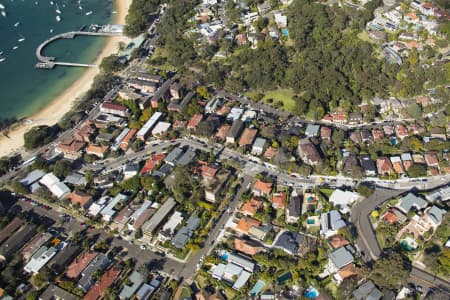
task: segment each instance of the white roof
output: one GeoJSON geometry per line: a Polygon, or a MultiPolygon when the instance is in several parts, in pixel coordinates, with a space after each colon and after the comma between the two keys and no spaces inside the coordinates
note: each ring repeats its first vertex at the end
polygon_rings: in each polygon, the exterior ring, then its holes
{"type": "Polygon", "coordinates": [[[237,290],[243,287],[249,279],[251,275],[252,274],[246,271],[242,271],[239,276],[235,282],[232,287],[233,289],[237,290]]]}
{"type": "Polygon", "coordinates": [[[89,207],[88,212],[90,215],[94,216],[98,215],[100,211],[104,208],[104,204],[94,203],[89,207]]]}
{"type": "Polygon", "coordinates": [[[400,163],[402,162],[400,156],[392,156],[390,159],[392,163],[398,162],[400,163]]]}
{"type": "Polygon", "coordinates": [[[139,137],[145,137],[149,131],[156,123],[162,115],[162,113],[160,112],[155,112],[152,116],[137,133],[136,136],[139,137]]]}
{"type": "Polygon", "coordinates": [[[51,171],[50,173],[48,173],[41,178],[39,182],[48,188],[52,185],[60,181],[59,180],[51,171]]]}
{"type": "Polygon", "coordinates": [[[70,188],[62,182],[58,182],[52,185],[53,186],[48,187],[52,194],[56,196],[57,198],[61,198],[71,192],[70,188]]]}
{"type": "Polygon", "coordinates": [[[106,207],[102,209],[100,213],[101,213],[104,218],[107,217],[113,217],[116,212],[114,209],[115,205],[121,201],[123,200],[127,200],[128,198],[128,196],[122,194],[118,194],[108,203],[106,207]]]}
{"type": "Polygon", "coordinates": [[[152,202],[148,200],[145,200],[141,206],[131,215],[130,219],[137,220],[142,214],[148,208],[152,205],[152,202]]]}
{"type": "Polygon", "coordinates": [[[52,247],[48,248],[44,246],[39,249],[24,268],[26,272],[35,274],[38,273],[41,268],[46,265],[49,260],[55,255],[57,251],[56,249],[52,247]]]}
{"type": "Polygon", "coordinates": [[[45,174],[45,172],[41,170],[33,170],[32,172],[28,173],[26,177],[20,180],[20,184],[21,183],[26,186],[30,185],[42,178],[45,174]]]}
{"type": "Polygon", "coordinates": [[[331,195],[329,199],[329,202],[334,204],[335,206],[339,206],[341,211],[344,213],[348,210],[348,206],[352,204],[354,202],[359,198],[359,194],[357,193],[352,192],[348,191],[343,191],[339,189],[336,189],[331,195]]]}
{"type": "Polygon", "coordinates": [[[402,154],[401,155],[401,159],[404,161],[412,161],[412,157],[410,153],[404,153],[402,154]]]}
{"type": "Polygon", "coordinates": [[[152,131],[152,135],[159,135],[165,132],[171,127],[171,123],[167,122],[166,122],[160,121],[162,122],[158,122],[152,131]]]}
{"type": "Polygon", "coordinates": [[[178,225],[182,222],[183,218],[181,212],[177,211],[175,211],[175,212],[170,218],[167,223],[163,226],[162,231],[166,231],[169,230],[173,232],[178,225]]]}

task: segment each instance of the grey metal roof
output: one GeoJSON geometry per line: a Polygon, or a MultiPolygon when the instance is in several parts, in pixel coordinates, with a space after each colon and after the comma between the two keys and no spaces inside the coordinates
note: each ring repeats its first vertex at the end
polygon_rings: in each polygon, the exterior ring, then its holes
{"type": "MultiPolygon", "coordinates": [[[[368,281],[361,285],[355,290],[353,291],[353,295],[356,299],[357,300],[363,300],[369,299],[369,296],[372,292],[372,291],[377,290],[379,291],[375,286],[373,282],[369,280],[370,281],[368,281]]],[[[378,300],[381,296],[381,291],[378,298],[370,298],[372,300],[378,300]]],[[[376,296],[376,292],[375,294],[372,296],[376,296]]]]}
{"type": "Polygon", "coordinates": [[[266,139],[258,137],[254,142],[253,145],[254,149],[255,147],[258,148],[264,148],[266,141],[266,139]]]}
{"type": "Polygon", "coordinates": [[[20,183],[26,186],[28,186],[32,184],[40,179],[46,174],[44,171],[40,170],[33,170],[32,172],[28,173],[26,177],[20,180],[20,183]]]}
{"type": "Polygon", "coordinates": [[[157,177],[162,178],[166,176],[171,173],[172,169],[172,166],[167,163],[165,163],[157,170],[152,173],[153,176],[157,177]]]}
{"type": "Polygon", "coordinates": [[[154,292],[155,288],[147,284],[143,284],[139,290],[138,290],[136,294],[136,298],[141,300],[145,300],[149,299],[149,298],[153,292],[154,292]]]}
{"type": "Polygon", "coordinates": [[[306,130],[305,129],[305,134],[310,137],[313,137],[319,135],[320,125],[308,124],[306,130]]]}
{"type": "Polygon", "coordinates": [[[400,201],[397,206],[405,212],[406,212],[410,211],[412,207],[416,207],[418,209],[422,209],[426,207],[427,205],[427,201],[422,198],[417,196],[412,193],[408,193],[408,194],[400,199],[400,201]]]}
{"type": "Polygon", "coordinates": [[[104,269],[108,265],[110,261],[108,257],[104,254],[103,253],[99,253],[89,265],[83,270],[82,274],[82,278],[79,280],[78,285],[86,292],[94,283],[92,276],[96,271],[104,269]]]}
{"type": "Polygon", "coordinates": [[[193,159],[195,158],[196,154],[193,150],[189,149],[178,159],[177,164],[183,166],[185,166],[192,162],[193,159]]]}
{"type": "Polygon", "coordinates": [[[200,219],[194,214],[192,214],[187,221],[186,225],[181,228],[174,237],[172,241],[172,244],[177,248],[183,248],[186,244],[189,239],[193,234],[195,230],[199,227],[200,223],[200,219]]]}
{"type": "Polygon", "coordinates": [[[49,268],[54,272],[58,274],[64,270],[67,264],[73,260],[81,250],[81,247],[75,244],[70,243],[72,244],[70,244],[66,246],[54,256],[48,265],[49,268]]]}
{"type": "Polygon", "coordinates": [[[233,121],[232,125],[229,130],[227,134],[227,137],[230,137],[237,138],[237,137],[240,133],[241,132],[244,125],[244,122],[239,119],[234,121],[233,121]]]}
{"type": "Polygon", "coordinates": [[[55,285],[52,284],[47,287],[47,289],[39,296],[39,300],[52,300],[57,299],[72,300],[76,300],[79,298],[74,295],[55,285]]]}
{"type": "Polygon", "coordinates": [[[121,299],[128,299],[132,297],[136,292],[142,284],[144,281],[144,276],[138,272],[134,270],[130,276],[128,277],[132,284],[130,285],[124,285],[119,295],[120,300],[121,299]]]}
{"type": "Polygon", "coordinates": [[[7,259],[11,256],[15,254],[27,242],[35,235],[36,229],[36,225],[32,224],[26,224],[17,231],[0,246],[0,256],[1,256],[7,259]]]}
{"type": "Polygon", "coordinates": [[[434,224],[440,224],[442,221],[443,216],[446,214],[446,211],[437,207],[438,206],[432,206],[428,212],[428,213],[433,221],[436,223],[434,224]]]}
{"type": "Polygon", "coordinates": [[[283,250],[289,253],[290,254],[296,254],[304,238],[304,236],[300,234],[293,232],[289,231],[285,231],[278,237],[276,241],[274,246],[283,250]]]}
{"type": "Polygon", "coordinates": [[[142,227],[142,230],[147,233],[153,233],[155,230],[163,220],[175,206],[176,204],[175,200],[171,197],[170,196],[162,205],[149,220],[144,223],[142,227]]]}
{"type": "Polygon", "coordinates": [[[340,247],[332,252],[330,255],[330,258],[334,265],[339,269],[345,266],[354,261],[354,258],[351,252],[345,247],[340,247]]]}
{"type": "Polygon", "coordinates": [[[176,147],[165,157],[164,161],[167,163],[174,165],[184,152],[182,148],[176,147]]]}
{"type": "Polygon", "coordinates": [[[77,186],[83,185],[83,186],[87,184],[87,182],[85,176],[81,174],[77,173],[71,173],[65,178],[64,182],[67,183],[74,185],[79,185],[77,186]]]}

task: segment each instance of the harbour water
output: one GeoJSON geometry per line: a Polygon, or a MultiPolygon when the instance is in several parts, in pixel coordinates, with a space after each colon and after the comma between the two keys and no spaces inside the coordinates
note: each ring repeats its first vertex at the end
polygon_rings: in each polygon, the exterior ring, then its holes
{"type": "MultiPolygon", "coordinates": [[[[0,0],[0,14],[3,10],[6,16],[0,15],[0,53],[0,59],[5,58],[0,64],[0,119],[7,118],[20,118],[31,115],[44,107],[72,84],[86,70],[81,68],[57,67],[52,70],[40,70],[33,68],[37,61],[35,54],[36,47],[47,38],[56,34],[80,29],[83,25],[112,23],[114,16],[114,4],[112,0],[0,0]],[[57,21],[56,16],[60,16],[60,22],[57,21]]],[[[107,38],[97,37],[77,37],[73,39],[58,40],[46,47],[43,53],[48,56],[56,57],[58,61],[64,61],[84,63],[92,63],[105,45],[107,38]]]]}

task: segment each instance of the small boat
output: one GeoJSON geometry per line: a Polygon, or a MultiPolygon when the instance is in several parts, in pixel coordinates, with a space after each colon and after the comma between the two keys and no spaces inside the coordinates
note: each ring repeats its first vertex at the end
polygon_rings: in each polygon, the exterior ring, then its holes
{"type": "Polygon", "coordinates": [[[61,14],[61,10],[59,8],[57,3],[56,6],[57,7],[55,11],[56,11],[57,14],[61,14]]]}
{"type": "Polygon", "coordinates": [[[22,42],[25,41],[25,38],[22,38],[18,39],[18,42],[22,42]]]}
{"type": "Polygon", "coordinates": [[[84,14],[87,16],[88,16],[92,14],[93,12],[94,11],[89,11],[84,14]]]}
{"type": "Polygon", "coordinates": [[[54,5],[54,2],[52,1],[50,1],[50,5],[54,5]]]}
{"type": "Polygon", "coordinates": [[[14,27],[18,27],[20,24],[20,22],[16,22],[14,25],[14,27]]]}
{"type": "Polygon", "coordinates": [[[15,46],[11,49],[15,50],[19,48],[18,46],[15,46]]]}
{"type": "Polygon", "coordinates": [[[36,0],[35,5],[38,5],[40,3],[37,1],[36,0]]]}
{"type": "Polygon", "coordinates": [[[112,11],[112,14],[116,14],[117,12],[116,11],[112,11]]]}
{"type": "Polygon", "coordinates": [[[5,57],[1,57],[0,60],[0,62],[2,62],[6,60],[6,58],[5,57]]]}
{"type": "Polygon", "coordinates": [[[0,51],[0,56],[3,55],[3,51],[0,51]]]}
{"type": "Polygon", "coordinates": [[[58,14],[56,17],[56,21],[59,22],[61,21],[61,18],[58,14]]]}
{"type": "Polygon", "coordinates": [[[0,9],[4,10],[5,8],[5,6],[4,5],[0,3],[0,9]]]}
{"type": "Polygon", "coordinates": [[[1,11],[1,15],[4,17],[6,17],[6,12],[5,11],[1,11]]]}
{"type": "Polygon", "coordinates": [[[53,29],[50,29],[49,32],[52,33],[53,33],[53,29]]]}
{"type": "Polygon", "coordinates": [[[83,9],[81,5],[78,6],[79,10],[82,10],[83,9]]]}

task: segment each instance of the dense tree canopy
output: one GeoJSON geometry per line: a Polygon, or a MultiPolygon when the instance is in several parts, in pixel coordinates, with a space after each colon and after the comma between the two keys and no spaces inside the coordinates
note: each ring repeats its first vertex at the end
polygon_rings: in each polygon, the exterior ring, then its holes
{"type": "Polygon", "coordinates": [[[126,17],[126,22],[125,33],[129,36],[134,37],[138,35],[143,32],[152,20],[152,15],[157,13],[158,7],[162,1],[158,0],[133,0],[129,8],[128,13],[126,17]]]}
{"type": "Polygon", "coordinates": [[[376,261],[370,277],[374,282],[378,286],[382,288],[391,289],[396,289],[405,284],[406,280],[409,275],[409,263],[398,253],[394,252],[386,257],[380,259],[376,261]]]}
{"type": "Polygon", "coordinates": [[[41,126],[37,126],[32,128],[24,134],[24,145],[27,150],[36,148],[43,145],[50,143],[56,136],[59,130],[57,126],[50,127],[45,125],[41,126]]]}

